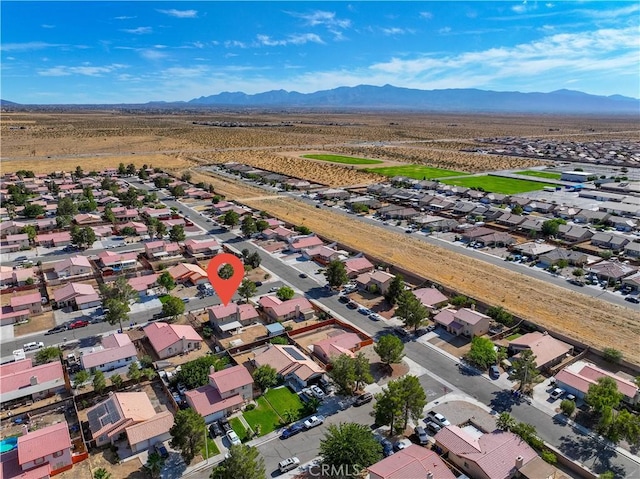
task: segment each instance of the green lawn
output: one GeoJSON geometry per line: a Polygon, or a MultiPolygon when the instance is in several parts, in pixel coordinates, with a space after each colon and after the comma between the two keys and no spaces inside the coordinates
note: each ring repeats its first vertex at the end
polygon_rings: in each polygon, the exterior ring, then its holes
{"type": "Polygon", "coordinates": [[[171,296],[167,294],[166,294],[158,297],[158,298],[162,304],[165,304],[171,296]]]}
{"type": "Polygon", "coordinates": [[[274,389],[269,389],[265,395],[264,395],[271,405],[280,416],[284,417],[285,411],[290,410],[299,411],[303,408],[303,404],[298,395],[295,394],[286,387],[281,387],[274,389]]]}
{"type": "MultiPolygon", "coordinates": [[[[214,440],[209,437],[207,437],[208,449],[208,457],[210,458],[216,455],[220,454],[220,452],[214,440]]],[[[201,450],[201,454],[203,458],[207,458],[207,446],[205,445],[204,444],[201,450]]]]}
{"type": "Polygon", "coordinates": [[[421,165],[406,165],[402,166],[385,167],[373,168],[368,168],[363,171],[379,174],[391,177],[398,176],[403,176],[419,180],[439,178],[453,176],[467,175],[468,173],[458,171],[429,167],[421,165]]]}
{"type": "Polygon", "coordinates": [[[483,176],[474,176],[470,177],[445,180],[441,180],[442,183],[471,188],[482,188],[483,191],[505,194],[514,194],[532,191],[540,190],[549,185],[544,183],[535,181],[515,179],[503,177],[485,175],[483,176]]]}
{"type": "Polygon", "coordinates": [[[508,341],[512,341],[522,336],[523,335],[519,333],[515,333],[505,338],[508,341]]]}
{"type": "Polygon", "coordinates": [[[347,164],[359,165],[374,164],[379,164],[384,162],[380,160],[367,159],[354,157],[349,157],[337,155],[308,154],[302,156],[305,158],[327,161],[336,163],[347,164]]]}
{"type": "Polygon", "coordinates": [[[516,174],[521,175],[536,177],[548,179],[560,180],[561,176],[561,173],[549,172],[545,171],[529,170],[525,170],[527,171],[516,172],[516,174]]]}
{"type": "Polygon", "coordinates": [[[244,442],[248,435],[248,432],[239,418],[235,417],[231,418],[229,422],[232,428],[236,433],[238,436],[240,440],[244,442]]]}
{"type": "Polygon", "coordinates": [[[260,435],[264,435],[273,431],[280,426],[280,417],[276,412],[263,397],[259,397],[256,401],[257,405],[255,409],[243,412],[244,418],[254,431],[256,430],[256,426],[260,425],[260,435]]]}

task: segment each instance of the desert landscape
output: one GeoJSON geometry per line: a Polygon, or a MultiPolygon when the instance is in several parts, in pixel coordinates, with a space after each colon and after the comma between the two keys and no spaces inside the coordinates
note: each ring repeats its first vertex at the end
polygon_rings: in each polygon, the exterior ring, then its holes
{"type": "Polygon", "coordinates": [[[381,175],[359,171],[360,167],[301,158],[304,154],[321,152],[384,160],[382,166],[410,163],[473,173],[508,168],[526,168],[543,164],[540,160],[460,152],[461,148],[482,147],[475,139],[497,136],[559,137],[582,141],[604,138],[634,138],[638,126],[631,118],[491,116],[434,115],[399,113],[329,113],[287,112],[286,119],[292,126],[251,127],[235,128],[193,124],[227,120],[265,123],[282,121],[282,117],[275,113],[202,111],[191,112],[136,112],[108,111],[4,112],[0,123],[2,136],[2,169],[4,173],[24,169],[37,172],[70,171],[80,164],[86,172],[131,163],[162,168],[178,176],[188,169],[192,174],[192,181],[209,183],[219,193],[292,223],[303,224],[318,234],[356,248],[373,257],[390,262],[468,295],[502,307],[517,315],[601,349],[613,345],[630,361],[640,364],[640,352],[637,347],[640,328],[637,312],[610,304],[422,243],[408,237],[354,221],[346,222],[344,217],[259,188],[195,169],[203,165],[239,162],[333,187],[363,186],[381,180],[381,175]]]}

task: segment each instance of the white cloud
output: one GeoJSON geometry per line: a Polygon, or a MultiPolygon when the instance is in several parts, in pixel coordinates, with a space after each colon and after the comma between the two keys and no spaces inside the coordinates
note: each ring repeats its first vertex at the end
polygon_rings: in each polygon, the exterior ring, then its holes
{"type": "Polygon", "coordinates": [[[415,31],[411,29],[406,29],[395,27],[392,27],[388,28],[383,28],[381,29],[384,35],[391,36],[401,35],[409,33],[414,33],[415,31]]]}
{"type": "Polygon", "coordinates": [[[439,29],[438,32],[438,33],[443,34],[448,34],[450,33],[452,29],[450,27],[446,26],[444,27],[439,29]]]}
{"type": "Polygon", "coordinates": [[[235,47],[238,48],[248,48],[247,44],[243,42],[234,40],[230,40],[232,41],[225,41],[224,44],[225,48],[231,48],[235,47]]]}
{"type": "Polygon", "coordinates": [[[158,9],[157,11],[164,14],[174,17],[179,18],[197,18],[198,14],[197,10],[180,10],[172,9],[166,10],[158,9]]]}
{"type": "Polygon", "coordinates": [[[17,43],[0,43],[0,51],[31,51],[52,48],[64,47],[68,45],[60,44],[52,44],[44,42],[35,42],[17,43]]]}
{"type": "Polygon", "coordinates": [[[113,64],[105,66],[92,66],[89,64],[84,64],[80,66],[57,66],[46,69],[40,70],[36,73],[41,76],[47,76],[51,77],[62,76],[80,75],[84,76],[97,77],[103,76],[107,74],[115,72],[120,69],[126,68],[126,65],[118,64],[113,64]]]}
{"type": "Polygon", "coordinates": [[[152,27],[136,27],[138,28],[130,29],[123,29],[124,32],[128,33],[141,35],[142,34],[149,34],[153,32],[153,31],[152,27]]]}
{"type": "Polygon", "coordinates": [[[55,25],[46,24],[42,24],[41,27],[47,29],[54,29],[55,27],[55,25]]]}
{"type": "Polygon", "coordinates": [[[125,20],[138,18],[135,16],[116,16],[118,17],[114,17],[114,19],[119,20],[125,20]]]}
{"type": "Polygon", "coordinates": [[[517,13],[523,13],[527,11],[527,5],[525,1],[524,3],[517,5],[511,7],[511,10],[517,13]]]}
{"type": "Polygon", "coordinates": [[[305,14],[304,13],[288,12],[292,16],[303,19],[308,26],[323,26],[327,27],[345,29],[351,27],[351,21],[348,19],[338,19],[335,12],[324,11],[316,10],[317,11],[305,14]]]}
{"type": "Polygon", "coordinates": [[[153,49],[139,49],[138,51],[141,57],[148,60],[159,60],[167,57],[167,54],[163,52],[153,49]]]}
{"type": "Polygon", "coordinates": [[[548,8],[553,8],[556,6],[552,3],[547,3],[544,5],[548,8]]]}
{"type": "Polygon", "coordinates": [[[256,37],[259,44],[265,46],[285,46],[291,44],[296,45],[300,45],[308,43],[315,43],[322,44],[324,43],[319,35],[312,33],[306,33],[304,34],[296,34],[290,35],[286,38],[277,40],[270,37],[270,36],[261,34],[256,37]]]}
{"type": "Polygon", "coordinates": [[[423,11],[419,13],[419,16],[420,18],[428,20],[433,19],[433,15],[431,12],[427,11],[423,11]]]}

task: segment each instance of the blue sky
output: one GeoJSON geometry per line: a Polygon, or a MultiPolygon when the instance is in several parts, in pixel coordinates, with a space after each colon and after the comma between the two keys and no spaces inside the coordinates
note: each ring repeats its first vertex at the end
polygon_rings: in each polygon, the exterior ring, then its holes
{"type": "Polygon", "coordinates": [[[476,88],[503,91],[546,92],[565,88],[603,95],[619,94],[639,98],[640,6],[638,2],[497,1],[383,2],[184,2],[128,1],[14,2],[2,0],[1,7],[1,99],[27,104],[100,103],[144,103],[150,101],[184,101],[225,91],[256,93],[277,88],[305,93],[342,86],[389,84],[419,89],[476,88]]]}

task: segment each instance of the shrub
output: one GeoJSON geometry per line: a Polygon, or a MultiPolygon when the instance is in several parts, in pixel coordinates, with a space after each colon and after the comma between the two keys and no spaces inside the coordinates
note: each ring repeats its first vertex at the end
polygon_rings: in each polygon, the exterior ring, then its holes
{"type": "Polygon", "coordinates": [[[560,403],[560,408],[565,415],[569,417],[572,415],[575,410],[576,406],[575,402],[571,400],[565,399],[560,403]]]}
{"type": "Polygon", "coordinates": [[[245,410],[246,411],[250,411],[255,409],[256,405],[254,403],[250,403],[246,405],[245,410]]]}
{"type": "Polygon", "coordinates": [[[603,357],[607,362],[614,363],[619,363],[621,360],[623,355],[621,351],[614,349],[616,348],[605,348],[603,352],[603,357]]]}
{"type": "Polygon", "coordinates": [[[548,450],[543,450],[540,455],[544,461],[548,463],[553,465],[557,463],[557,459],[556,455],[552,452],[548,450]]]}

